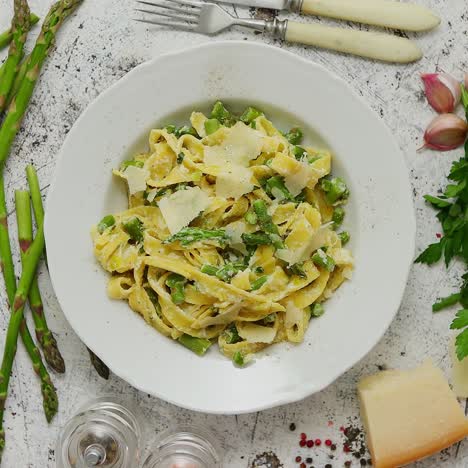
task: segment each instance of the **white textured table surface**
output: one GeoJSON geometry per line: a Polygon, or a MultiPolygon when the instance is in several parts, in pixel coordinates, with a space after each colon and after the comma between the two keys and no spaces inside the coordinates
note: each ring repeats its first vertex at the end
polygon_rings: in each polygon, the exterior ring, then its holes
{"type": "MultiPolygon", "coordinates": [[[[375,63],[311,48],[288,46],[238,30],[214,38],[156,29],[149,30],[141,24],[131,22],[133,0],[85,0],[83,5],[67,23],[60,34],[57,47],[48,61],[8,163],[6,172],[9,209],[13,209],[12,197],[14,189],[26,187],[24,166],[32,161],[38,170],[45,198],[54,169],[58,151],[67,133],[79,115],[96,96],[139,63],[164,53],[198,43],[229,38],[264,41],[283,47],[324,66],[347,81],[391,129],[404,153],[411,176],[418,224],[417,247],[418,252],[434,239],[438,229],[433,212],[422,202],[422,196],[441,187],[452,159],[459,154],[416,153],[424,127],[433,114],[423,99],[419,74],[437,68],[462,76],[463,71],[468,71],[468,5],[465,1],[420,0],[444,17],[440,28],[435,32],[415,37],[426,55],[419,63],[403,66],[375,63]]],[[[360,466],[359,459],[343,453],[340,426],[359,425],[356,383],[361,376],[377,371],[379,366],[410,367],[429,356],[449,374],[450,363],[447,355],[448,327],[452,315],[449,311],[433,316],[429,307],[437,296],[450,291],[457,283],[461,270],[455,265],[446,273],[442,265],[429,269],[419,265],[412,268],[403,302],[396,319],[379,344],[357,365],[325,390],[301,402],[255,414],[227,417],[199,414],[181,409],[141,393],[113,375],[108,382],[100,379],[90,364],[87,351],[67,323],[57,303],[46,271],[42,268],[40,279],[49,322],[66,360],[67,372],[62,376],[53,376],[60,398],[60,413],[48,427],[41,406],[39,388],[21,344],[15,363],[6,413],[7,445],[2,467],[27,467],[42,468],[55,466],[55,442],[59,429],[81,403],[92,397],[110,393],[141,408],[154,435],[174,422],[194,422],[208,426],[224,443],[225,467],[250,467],[257,454],[272,450],[285,467],[293,467],[295,455],[312,456],[314,467],[342,467],[346,460],[352,460],[352,466],[360,466]],[[316,438],[330,438],[339,445],[334,453],[323,446],[318,449],[298,449],[300,431],[316,438]],[[294,433],[288,429],[292,421],[298,426],[294,433]]],[[[468,467],[468,444],[465,440],[460,445],[417,464],[418,467],[468,467]]],[[[11,18],[12,0],[0,0],[0,30],[5,29],[11,18]]],[[[0,329],[5,331],[7,312],[6,298],[2,283],[0,295],[0,329]]],[[[49,7],[49,0],[30,0],[32,10],[43,16],[49,7]]],[[[17,230],[12,224],[11,231],[14,238],[17,230]]],[[[4,333],[1,333],[0,344],[3,349],[4,333]]],[[[77,286],[76,294],[86,294],[77,286]]]]}

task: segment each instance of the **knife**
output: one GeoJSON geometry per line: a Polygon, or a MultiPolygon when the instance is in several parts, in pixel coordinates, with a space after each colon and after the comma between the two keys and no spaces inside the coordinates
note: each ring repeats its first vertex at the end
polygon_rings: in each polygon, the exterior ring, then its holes
{"type": "Polygon", "coordinates": [[[440,18],[427,8],[415,4],[384,0],[214,0],[224,3],[253,7],[280,10],[287,10],[298,13],[328,17],[379,26],[411,31],[426,31],[437,27],[440,23],[440,18]]]}

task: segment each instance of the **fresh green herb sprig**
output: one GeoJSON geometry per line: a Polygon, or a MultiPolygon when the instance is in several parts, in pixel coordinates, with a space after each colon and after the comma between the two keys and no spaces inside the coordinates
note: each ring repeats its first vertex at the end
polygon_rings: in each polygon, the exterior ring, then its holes
{"type": "MultiPolygon", "coordinates": [[[[450,181],[442,195],[435,196],[427,195],[423,198],[438,211],[437,218],[441,222],[443,234],[438,242],[431,244],[416,258],[415,262],[430,265],[444,259],[447,268],[453,259],[461,259],[468,268],[468,140],[465,144],[465,156],[452,164],[448,179],[450,181]]],[[[468,272],[462,276],[460,291],[438,300],[432,307],[433,312],[438,312],[448,307],[458,304],[462,307],[457,313],[450,327],[452,329],[461,330],[456,339],[456,353],[459,361],[468,356],[468,272]]],[[[468,92],[462,86],[463,104],[468,117],[468,92]]]]}

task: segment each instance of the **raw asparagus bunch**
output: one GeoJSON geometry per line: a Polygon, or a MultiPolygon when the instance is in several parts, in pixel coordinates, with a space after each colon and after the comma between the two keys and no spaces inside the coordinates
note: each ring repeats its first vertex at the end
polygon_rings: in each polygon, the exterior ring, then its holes
{"type": "MultiPolygon", "coordinates": [[[[3,452],[5,444],[5,434],[3,426],[3,417],[12,367],[17,349],[17,340],[23,320],[23,313],[28,293],[36,272],[36,269],[44,248],[44,235],[42,224],[38,229],[36,237],[25,255],[23,270],[15,295],[6,337],[3,357],[0,369],[0,457],[3,452]]],[[[47,410],[50,411],[47,418],[51,418],[57,409],[57,400],[54,387],[50,382],[47,384],[43,383],[43,393],[47,394],[48,405],[47,410]]]]}
{"type": "MultiPolygon", "coordinates": [[[[27,326],[25,321],[23,320],[20,327],[20,334],[35,371],[40,376],[44,403],[44,407],[47,419],[50,420],[56,412],[56,395],[47,370],[44,365],[39,351],[36,346],[27,326]]],[[[4,197],[4,182],[3,177],[0,177],[0,254],[3,272],[10,309],[12,309],[14,297],[16,289],[16,280],[12,258],[8,232],[5,198],[4,197]]],[[[27,35],[28,26],[22,32],[21,28],[28,23],[29,13],[29,9],[25,0],[17,0],[15,3],[15,16],[13,23],[12,34],[13,40],[8,59],[4,69],[10,70],[11,65],[15,69],[14,63],[16,59],[12,62],[8,60],[17,53],[20,47],[22,57],[22,48],[27,35]]],[[[0,89],[8,90],[3,85],[6,75],[0,82],[0,89]]],[[[6,76],[10,76],[9,70],[6,76]]]]}
{"type": "MultiPolygon", "coordinates": [[[[50,366],[57,372],[62,373],[65,371],[65,364],[57,345],[55,338],[49,329],[44,313],[42,300],[36,275],[34,279],[29,292],[29,303],[35,325],[36,335],[37,339],[43,350],[45,359],[50,366]]],[[[17,217],[18,233],[22,260],[24,263],[25,254],[32,242],[33,238],[33,231],[32,218],[29,192],[20,190],[15,192],[15,200],[17,217]]],[[[37,225],[43,225],[43,217],[38,217],[36,213],[37,225]]],[[[33,192],[31,188],[31,198],[37,198],[38,194],[33,192]]],[[[27,170],[31,170],[30,165],[27,170]]],[[[32,170],[35,174],[34,167],[32,170]]],[[[42,200],[40,202],[42,206],[42,200]]]]}
{"type": "Polygon", "coordinates": [[[14,81],[18,67],[24,54],[24,47],[30,26],[30,12],[27,0],[14,0],[15,11],[11,29],[12,33],[12,37],[8,57],[2,69],[2,73],[0,83],[0,114],[4,110],[9,93],[14,81]]]}
{"type": "MultiPolygon", "coordinates": [[[[8,46],[11,42],[13,33],[12,34],[12,29],[8,29],[8,30],[1,33],[0,34],[0,50],[8,46]]],[[[33,13],[31,13],[29,17],[29,21],[31,26],[35,25],[40,19],[38,16],[33,13]]]]}

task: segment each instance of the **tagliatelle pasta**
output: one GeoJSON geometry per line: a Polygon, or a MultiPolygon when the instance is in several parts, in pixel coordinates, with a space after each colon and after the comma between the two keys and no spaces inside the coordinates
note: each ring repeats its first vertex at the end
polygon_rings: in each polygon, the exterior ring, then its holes
{"type": "Polygon", "coordinates": [[[338,232],[344,217],[344,208],[349,192],[342,178],[330,176],[331,164],[330,152],[299,145],[303,133],[297,128],[284,135],[258,110],[249,107],[238,119],[218,101],[209,117],[199,112],[192,112],[191,125],[178,128],[171,126],[150,131],[148,153],[138,154],[113,173],[128,184],[130,209],[104,217],[93,230],[94,253],[101,266],[111,274],[108,286],[108,297],[128,301],[129,306],[160,333],[179,342],[201,356],[216,339],[222,353],[241,366],[255,353],[274,343],[285,341],[301,343],[312,318],[320,316],[324,309],[322,304],[352,274],[353,256],[343,245],[350,239],[347,231],[338,232]]]}

